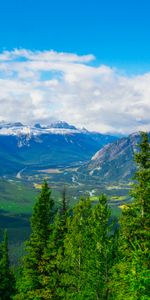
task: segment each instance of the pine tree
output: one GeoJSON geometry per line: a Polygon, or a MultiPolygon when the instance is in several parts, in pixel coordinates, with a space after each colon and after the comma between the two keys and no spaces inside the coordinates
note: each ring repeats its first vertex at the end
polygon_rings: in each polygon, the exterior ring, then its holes
{"type": "Polygon", "coordinates": [[[125,299],[146,300],[150,299],[150,286],[149,282],[150,274],[150,264],[149,255],[150,241],[149,237],[150,229],[150,147],[148,134],[143,132],[141,134],[140,151],[134,155],[137,166],[137,170],[134,177],[135,180],[131,194],[133,198],[133,203],[127,206],[123,213],[121,220],[121,229],[120,252],[120,261],[114,269],[114,278],[112,286],[114,295],[114,299],[125,299]]]}
{"type": "Polygon", "coordinates": [[[8,254],[8,241],[7,232],[5,229],[4,235],[4,239],[0,246],[0,299],[3,300],[8,300],[12,299],[13,295],[15,291],[15,279],[13,274],[10,268],[10,266],[8,254]]]}
{"type": "Polygon", "coordinates": [[[41,275],[40,266],[42,257],[45,250],[47,246],[48,240],[51,232],[51,228],[50,224],[52,220],[53,214],[53,207],[54,203],[51,197],[51,192],[48,186],[47,182],[44,182],[42,189],[37,201],[33,210],[33,214],[31,220],[31,233],[30,238],[26,245],[26,249],[27,253],[23,260],[23,264],[20,281],[18,283],[18,290],[19,292],[15,299],[38,299],[36,300],[42,299],[41,294],[41,275]]]}

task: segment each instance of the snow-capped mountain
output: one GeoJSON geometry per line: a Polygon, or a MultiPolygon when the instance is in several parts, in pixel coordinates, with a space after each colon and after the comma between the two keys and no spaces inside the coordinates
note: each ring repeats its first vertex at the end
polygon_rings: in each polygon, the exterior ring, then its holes
{"type": "Polygon", "coordinates": [[[23,125],[21,122],[12,123],[0,122],[0,152],[1,168],[0,173],[4,174],[8,172],[13,173],[17,171],[21,167],[32,167],[36,168],[64,166],[83,162],[89,160],[93,154],[105,145],[117,139],[116,137],[88,131],[85,129],[79,129],[65,122],[59,121],[60,122],[51,123],[47,125],[36,124],[32,126],[23,125]]]}
{"type": "Polygon", "coordinates": [[[56,134],[61,134],[65,135],[68,134],[81,133],[86,130],[78,129],[76,127],[65,122],[59,121],[60,122],[51,123],[50,125],[46,125],[36,124],[32,126],[23,125],[23,124],[18,122],[16,123],[9,123],[1,122],[0,125],[0,135],[14,135],[18,136],[23,135],[34,136],[38,136],[44,134],[51,134],[49,133],[56,134]]]}

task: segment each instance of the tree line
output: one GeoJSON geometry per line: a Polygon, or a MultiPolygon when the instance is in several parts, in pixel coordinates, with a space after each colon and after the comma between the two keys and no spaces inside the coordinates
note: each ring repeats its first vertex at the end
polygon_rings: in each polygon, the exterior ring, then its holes
{"type": "Polygon", "coordinates": [[[146,300],[150,299],[150,241],[149,237],[150,233],[150,147],[148,135],[147,133],[142,132],[139,146],[139,150],[135,155],[135,161],[137,165],[137,170],[134,177],[132,191],[131,189],[132,203],[125,206],[118,221],[112,215],[105,195],[101,195],[96,204],[92,203],[89,197],[80,199],[80,200],[73,209],[68,208],[65,189],[63,192],[60,208],[56,210],[54,204],[49,186],[45,181],[34,208],[31,221],[31,232],[30,237],[25,246],[25,254],[16,276],[12,271],[9,263],[7,234],[5,231],[3,241],[0,247],[0,299],[3,300],[42,300],[51,299],[55,300],[59,299],[74,300],[126,300],[146,300]]]}

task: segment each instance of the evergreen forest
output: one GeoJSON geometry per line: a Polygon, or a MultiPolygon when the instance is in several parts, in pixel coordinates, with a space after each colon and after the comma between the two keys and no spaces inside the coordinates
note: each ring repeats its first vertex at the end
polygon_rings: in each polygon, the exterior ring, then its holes
{"type": "Polygon", "coordinates": [[[112,216],[108,203],[107,198],[104,194],[100,195],[97,202],[93,203],[89,197],[81,197],[76,205],[72,208],[69,204],[66,194],[66,188],[63,189],[60,206],[56,208],[55,201],[52,196],[51,191],[46,181],[43,183],[41,192],[34,207],[31,219],[31,231],[29,239],[25,244],[25,250],[24,255],[16,268],[12,268],[9,258],[7,230],[4,231],[2,241],[0,245],[0,300],[51,300],[63,299],[70,300],[150,300],[150,147],[148,134],[141,131],[141,140],[139,146],[139,151],[135,153],[136,171],[134,177],[131,191],[132,203],[125,205],[122,211],[121,217],[117,218],[112,216]]]}

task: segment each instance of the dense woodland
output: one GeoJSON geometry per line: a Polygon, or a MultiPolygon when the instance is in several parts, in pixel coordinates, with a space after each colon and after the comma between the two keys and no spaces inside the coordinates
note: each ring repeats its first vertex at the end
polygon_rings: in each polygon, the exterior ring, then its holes
{"type": "Polygon", "coordinates": [[[66,198],[66,193],[64,188],[60,207],[56,209],[47,182],[44,182],[41,192],[34,208],[31,220],[31,232],[29,240],[25,244],[25,254],[17,270],[13,271],[9,263],[7,233],[5,230],[3,241],[0,248],[0,300],[28,300],[32,299],[39,300],[45,299],[92,300],[102,299],[101,300],[113,299],[117,300],[150,300],[150,250],[149,252],[150,241],[149,237],[150,233],[150,146],[147,133],[141,133],[141,141],[139,147],[139,151],[135,155],[135,159],[137,166],[137,170],[133,179],[133,185],[131,193],[133,199],[131,204],[125,205],[119,220],[113,217],[105,195],[101,195],[98,202],[93,204],[90,198],[81,198],[74,208],[69,208],[66,198]]]}

